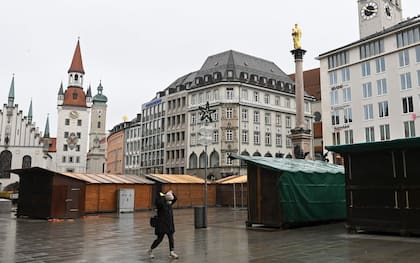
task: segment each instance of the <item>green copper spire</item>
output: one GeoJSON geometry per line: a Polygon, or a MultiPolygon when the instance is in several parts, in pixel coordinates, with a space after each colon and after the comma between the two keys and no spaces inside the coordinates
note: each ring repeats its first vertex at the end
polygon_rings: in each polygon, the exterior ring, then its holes
{"type": "Polygon", "coordinates": [[[32,99],[31,97],[30,106],[28,112],[28,121],[31,122],[32,122],[33,117],[32,112],[33,112],[32,107],[32,99]]]}
{"type": "Polygon", "coordinates": [[[8,107],[13,107],[14,103],[15,94],[14,89],[14,73],[12,79],[12,80],[9,92],[8,101],[8,107]]]}
{"type": "Polygon", "coordinates": [[[50,135],[49,130],[49,115],[48,113],[46,123],[44,131],[44,136],[42,137],[46,138],[49,138],[50,135]]]}

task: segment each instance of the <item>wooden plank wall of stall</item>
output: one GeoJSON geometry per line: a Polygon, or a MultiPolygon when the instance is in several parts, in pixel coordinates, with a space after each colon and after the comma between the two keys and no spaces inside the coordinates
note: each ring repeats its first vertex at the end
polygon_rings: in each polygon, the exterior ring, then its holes
{"type": "MultiPolygon", "coordinates": [[[[178,201],[175,203],[174,207],[178,208],[183,207],[187,207],[200,206],[204,205],[204,194],[205,184],[162,184],[162,191],[165,192],[171,189],[177,197],[178,201]]],[[[208,184],[208,206],[216,206],[216,184],[208,184]]]]}

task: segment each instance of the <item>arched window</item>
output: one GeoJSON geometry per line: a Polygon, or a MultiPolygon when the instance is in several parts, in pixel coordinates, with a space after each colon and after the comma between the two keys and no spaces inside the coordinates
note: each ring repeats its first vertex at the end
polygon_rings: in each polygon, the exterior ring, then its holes
{"type": "Polygon", "coordinates": [[[5,150],[0,153],[0,178],[10,178],[10,173],[11,172],[7,171],[11,169],[12,156],[12,154],[10,151],[6,150],[5,150]]]}
{"type": "Polygon", "coordinates": [[[189,160],[189,168],[192,169],[197,168],[197,156],[194,152],[190,155],[189,160]]]}
{"type": "Polygon", "coordinates": [[[206,155],[207,154],[203,151],[200,155],[199,160],[199,168],[205,168],[207,160],[206,155]]]}
{"type": "Polygon", "coordinates": [[[266,157],[272,157],[272,154],[269,152],[268,152],[263,156],[266,157]]]}
{"type": "Polygon", "coordinates": [[[249,156],[250,154],[245,150],[241,152],[241,155],[249,156]]]}
{"type": "Polygon", "coordinates": [[[31,166],[31,162],[32,160],[31,156],[27,155],[25,155],[22,160],[22,168],[30,168],[31,166]]]}
{"type": "Polygon", "coordinates": [[[210,155],[210,167],[219,167],[219,155],[214,149],[213,151],[210,155]]]}
{"type": "Polygon", "coordinates": [[[78,74],[75,74],[75,81],[78,81],[78,74]]]}
{"type": "Polygon", "coordinates": [[[254,152],[253,156],[261,156],[261,154],[257,151],[255,152],[254,152]]]}

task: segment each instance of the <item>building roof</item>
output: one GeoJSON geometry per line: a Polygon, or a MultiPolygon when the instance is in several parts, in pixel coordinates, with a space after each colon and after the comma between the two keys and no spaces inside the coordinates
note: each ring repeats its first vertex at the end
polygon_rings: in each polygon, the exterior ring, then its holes
{"type": "Polygon", "coordinates": [[[344,167],[338,165],[332,164],[326,162],[300,159],[280,158],[249,156],[231,154],[231,157],[237,159],[242,160],[248,163],[251,163],[255,165],[264,167],[264,168],[276,171],[285,171],[295,173],[299,172],[310,173],[344,173],[344,167]]]}
{"type": "Polygon", "coordinates": [[[340,153],[368,152],[369,151],[381,151],[397,149],[420,148],[420,137],[413,137],[415,138],[410,138],[398,139],[386,141],[377,142],[361,143],[345,145],[327,146],[326,149],[333,152],[340,153]]]}
{"type": "Polygon", "coordinates": [[[216,180],[215,182],[219,184],[238,184],[247,183],[247,176],[245,175],[233,175],[231,176],[226,177],[216,180]]]}
{"type": "Polygon", "coordinates": [[[68,73],[72,72],[76,72],[80,73],[85,74],[85,72],[83,66],[81,53],[79,40],[78,39],[77,44],[74,53],[73,57],[68,73]]]}
{"type": "Polygon", "coordinates": [[[384,35],[394,32],[398,31],[406,27],[412,26],[412,25],[420,23],[420,15],[419,15],[412,18],[408,18],[401,22],[393,26],[387,28],[381,31],[374,34],[368,36],[359,40],[346,45],[327,52],[323,53],[318,56],[318,59],[324,57],[341,50],[349,48],[352,46],[358,45],[359,43],[367,41],[378,37],[384,35]]]}
{"type": "Polygon", "coordinates": [[[83,90],[83,88],[79,87],[75,87],[69,86],[71,87],[68,87],[64,94],[64,98],[63,105],[75,106],[79,106],[86,107],[86,96],[83,90]],[[76,96],[74,95],[77,94],[76,96]]]}
{"type": "Polygon", "coordinates": [[[188,184],[186,183],[192,184],[196,183],[197,184],[201,184],[205,182],[204,179],[194,176],[182,174],[145,174],[146,178],[162,183],[181,184],[188,184]]]}
{"type": "Polygon", "coordinates": [[[93,98],[93,103],[96,104],[106,104],[108,100],[106,96],[102,94],[103,90],[103,87],[100,81],[98,88],[97,86],[97,90],[98,92],[93,98]]]}
{"type": "Polygon", "coordinates": [[[22,176],[31,175],[41,176],[45,175],[54,176],[56,175],[68,177],[74,179],[85,182],[89,184],[154,184],[154,182],[145,178],[145,177],[134,175],[125,175],[103,174],[91,174],[85,173],[57,172],[50,170],[45,169],[38,167],[33,167],[25,169],[19,169],[11,170],[12,173],[18,174],[22,176]]]}

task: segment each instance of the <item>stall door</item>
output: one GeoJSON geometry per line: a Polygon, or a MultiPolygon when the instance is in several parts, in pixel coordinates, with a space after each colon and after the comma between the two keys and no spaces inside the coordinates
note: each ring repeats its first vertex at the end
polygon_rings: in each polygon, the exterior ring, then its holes
{"type": "Polygon", "coordinates": [[[66,208],[66,212],[65,217],[68,218],[76,218],[80,217],[80,201],[81,191],[80,187],[72,186],[68,186],[67,189],[66,208]]]}

